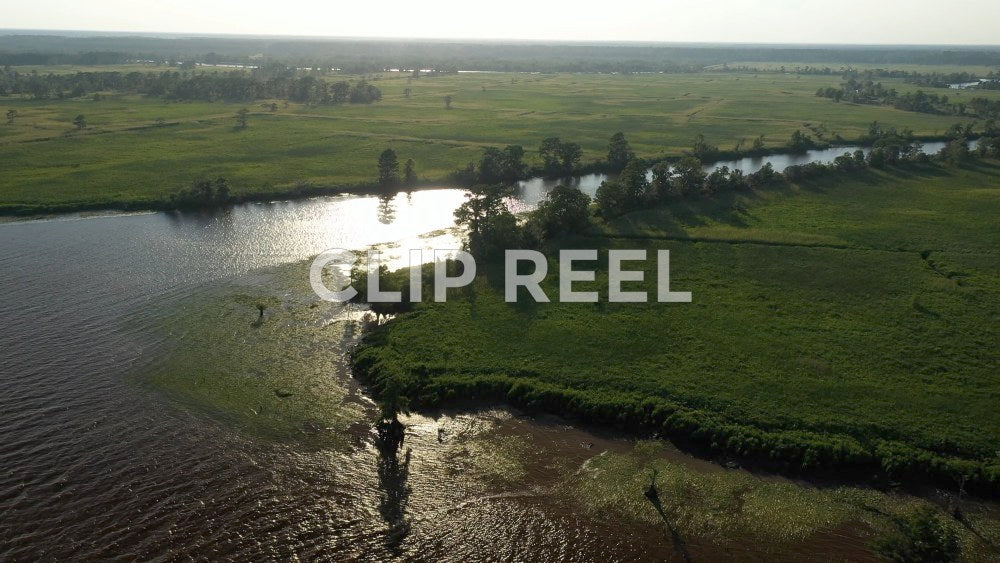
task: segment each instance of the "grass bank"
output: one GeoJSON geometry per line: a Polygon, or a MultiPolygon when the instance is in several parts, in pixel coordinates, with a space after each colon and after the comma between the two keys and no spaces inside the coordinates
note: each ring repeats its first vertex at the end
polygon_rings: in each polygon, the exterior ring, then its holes
{"type": "MultiPolygon", "coordinates": [[[[851,179],[815,180],[778,190],[683,202],[629,214],[608,223],[595,223],[593,234],[559,244],[565,248],[598,248],[602,257],[595,264],[600,303],[505,303],[500,276],[482,276],[468,292],[452,294],[448,303],[422,304],[371,333],[354,357],[357,370],[379,388],[387,379],[399,380],[417,406],[437,406],[464,401],[504,402],[670,438],[688,447],[778,470],[909,485],[931,482],[954,488],[963,477],[981,495],[1000,493],[1000,418],[995,407],[1000,396],[1000,359],[993,343],[1000,341],[1000,235],[994,224],[1000,205],[997,162],[983,161],[961,169],[929,165],[904,171],[866,172],[851,179]],[[606,251],[615,248],[671,249],[672,287],[694,293],[692,304],[608,304],[606,251]]],[[[649,262],[641,288],[655,291],[655,264],[649,262]]],[[[559,285],[554,273],[542,286],[554,299],[559,285]]]]}

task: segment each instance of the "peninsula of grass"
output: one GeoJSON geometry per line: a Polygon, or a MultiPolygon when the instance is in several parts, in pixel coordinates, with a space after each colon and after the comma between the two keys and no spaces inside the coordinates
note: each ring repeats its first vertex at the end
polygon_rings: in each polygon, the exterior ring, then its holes
{"type": "MultiPolygon", "coordinates": [[[[417,175],[427,184],[442,183],[452,171],[478,159],[486,146],[523,145],[529,166],[541,165],[537,150],[542,140],[553,136],[582,145],[584,164],[604,159],[612,133],[624,131],[638,157],[653,160],[681,156],[699,135],[725,152],[763,135],[765,150],[780,150],[796,130],[824,143],[863,138],[873,121],[926,138],[942,137],[959,117],[902,111],[886,106],[839,103],[815,95],[818,89],[838,86],[840,77],[773,73],[719,73],[627,75],[490,73],[449,75],[411,79],[408,74],[389,72],[367,78],[382,91],[382,100],[371,104],[313,105],[276,100],[236,103],[170,100],[111,92],[76,98],[34,100],[18,96],[0,96],[2,108],[17,112],[11,123],[0,123],[0,214],[24,214],[102,209],[159,209],[169,206],[170,196],[202,179],[228,178],[235,201],[303,196],[366,189],[377,177],[376,159],[385,148],[393,148],[402,162],[413,159],[417,175]],[[249,111],[246,128],[237,128],[236,113],[245,106],[249,111]],[[78,130],[73,120],[84,115],[86,127],[78,130]]],[[[974,96],[996,97],[996,92],[948,92],[955,103],[974,96]]],[[[884,85],[906,93],[919,88],[898,80],[884,80],[884,85]]],[[[336,80],[360,78],[337,75],[336,80]]]]}
{"type": "MultiPolygon", "coordinates": [[[[524,295],[518,304],[505,303],[500,274],[481,276],[470,290],[450,293],[447,303],[424,303],[372,331],[354,355],[356,371],[376,388],[403,389],[416,409],[472,402],[503,403],[671,439],[683,446],[761,467],[880,483],[935,484],[956,490],[963,481],[979,495],[1000,493],[1000,238],[995,220],[1000,212],[1000,164],[987,159],[960,169],[931,164],[887,172],[868,170],[849,177],[821,178],[782,188],[675,203],[593,223],[588,234],[556,243],[558,248],[599,248],[596,283],[576,283],[575,290],[597,289],[600,303],[534,303],[524,295]],[[607,250],[616,248],[670,249],[672,290],[693,292],[692,304],[607,302],[607,250]]],[[[555,251],[543,287],[554,301],[559,291],[555,251]]],[[[629,264],[645,270],[645,282],[632,284],[655,294],[655,262],[629,264]]]]}

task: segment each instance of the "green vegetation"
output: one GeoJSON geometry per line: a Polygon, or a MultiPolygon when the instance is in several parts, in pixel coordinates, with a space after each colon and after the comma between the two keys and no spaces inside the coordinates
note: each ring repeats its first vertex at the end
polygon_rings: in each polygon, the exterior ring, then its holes
{"type": "Polygon", "coordinates": [[[953,561],[959,553],[967,561],[988,560],[996,556],[996,538],[1000,537],[1000,528],[988,511],[978,508],[961,520],[951,518],[939,507],[920,499],[862,488],[842,486],[818,488],[772,478],[762,478],[743,471],[693,468],[670,457],[662,443],[644,440],[629,452],[609,452],[591,459],[565,481],[566,495],[581,505],[585,513],[663,526],[663,519],[683,539],[707,539],[721,546],[731,545],[738,550],[742,542],[759,542],[784,555],[794,545],[826,532],[837,531],[838,544],[846,551],[854,541],[870,544],[870,549],[899,561],[953,561]],[[659,515],[642,494],[653,470],[664,515],[659,515]],[[917,558],[921,555],[944,552],[952,558],[917,558]]]}
{"type": "MultiPolygon", "coordinates": [[[[596,281],[573,289],[600,291],[600,304],[505,302],[499,273],[482,277],[470,291],[452,294],[447,303],[422,304],[372,333],[356,356],[357,368],[379,387],[392,378],[401,382],[415,406],[433,406],[465,399],[501,401],[663,435],[695,448],[736,456],[776,469],[920,483],[929,480],[948,485],[964,477],[981,494],[995,494],[1000,486],[1000,423],[995,406],[1000,388],[994,342],[1000,340],[1000,273],[996,252],[1000,244],[992,221],[999,209],[996,161],[973,161],[958,169],[925,162],[888,172],[866,169],[834,176],[811,177],[797,184],[683,200],[592,223],[590,234],[558,241],[558,248],[600,248],[596,281]],[[623,304],[606,302],[608,248],[671,249],[671,286],[695,294],[693,304],[623,304]]],[[[644,263],[646,291],[655,283],[655,263],[644,263]]],[[[542,287],[554,299],[559,284],[553,273],[542,287]]]]}
{"type": "MultiPolygon", "coordinates": [[[[367,77],[382,93],[382,101],[370,104],[329,105],[283,100],[262,100],[247,106],[249,127],[234,128],[234,116],[244,103],[177,101],[104,91],[101,96],[42,100],[13,96],[0,97],[9,121],[0,125],[0,158],[5,164],[0,186],[0,213],[26,213],[102,207],[157,207],[169,205],[171,195],[202,178],[227,177],[235,199],[351,189],[376,183],[378,154],[391,147],[402,163],[411,160],[427,181],[443,181],[457,168],[479,160],[485,147],[524,146],[523,164],[538,170],[550,163],[553,175],[568,162],[585,164],[608,158],[610,136],[623,131],[633,154],[648,161],[681,156],[701,134],[706,145],[726,149],[751,142],[756,150],[779,149],[799,129],[821,143],[864,138],[872,121],[922,136],[945,136],[957,117],[900,111],[888,106],[837,103],[814,95],[818,89],[836,85],[840,78],[820,75],[757,74],[728,72],[666,75],[590,75],[461,74],[412,77],[412,73],[386,72],[367,77]],[[559,150],[539,151],[545,139],[559,137],[559,150]],[[84,114],[86,129],[77,129],[72,120],[84,114]],[[449,111],[441,101],[447,95],[457,100],[449,111]]],[[[886,79],[882,83],[903,93],[917,88],[901,80],[886,79]]],[[[954,103],[973,95],[957,91],[949,96],[954,103]]],[[[997,99],[996,92],[981,91],[974,96],[997,99]]],[[[360,79],[333,73],[328,80],[360,79]]]]}
{"type": "Polygon", "coordinates": [[[311,447],[348,447],[348,429],[364,418],[366,407],[363,402],[352,400],[344,381],[331,377],[342,359],[332,342],[349,339],[353,323],[340,317],[341,308],[317,300],[299,274],[303,265],[297,263],[257,274],[254,284],[233,283],[205,289],[164,314],[163,332],[176,346],[164,358],[135,375],[138,382],[167,395],[181,405],[200,411],[252,435],[298,443],[311,447]]]}
{"type": "Polygon", "coordinates": [[[960,544],[954,527],[931,508],[925,508],[908,519],[898,522],[898,530],[876,543],[876,549],[893,561],[904,563],[918,561],[922,562],[949,561],[957,560],[960,553],[960,544]]]}

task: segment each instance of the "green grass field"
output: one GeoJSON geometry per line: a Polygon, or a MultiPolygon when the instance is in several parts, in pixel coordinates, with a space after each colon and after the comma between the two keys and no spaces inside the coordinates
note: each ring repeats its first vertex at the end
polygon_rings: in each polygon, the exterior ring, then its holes
{"type": "MultiPolygon", "coordinates": [[[[565,242],[564,247],[601,249],[596,285],[603,298],[599,304],[504,302],[502,280],[482,278],[471,292],[452,294],[446,304],[423,304],[375,332],[357,356],[358,367],[375,379],[400,378],[420,404],[434,405],[472,397],[500,400],[690,440],[714,451],[798,469],[836,471],[845,476],[854,468],[878,467],[897,479],[968,475],[974,480],[1000,483],[1000,355],[1000,234],[994,222],[1000,208],[999,164],[987,160],[965,169],[938,167],[812,182],[779,190],[681,203],[635,213],[596,226],[603,234],[565,242]],[[693,304],[606,303],[606,250],[612,248],[670,249],[672,289],[693,292],[693,304]]],[[[543,286],[554,301],[558,292],[556,263],[543,286]]],[[[654,291],[655,264],[647,262],[643,287],[654,291]]]]}
{"type": "MultiPolygon", "coordinates": [[[[463,74],[413,80],[388,72],[375,78],[385,98],[376,104],[310,107],[278,101],[279,110],[271,113],[262,102],[246,104],[252,111],[248,130],[235,131],[235,112],[245,104],[182,102],[107,94],[103,99],[41,100],[0,98],[0,106],[19,112],[14,124],[0,124],[0,156],[4,173],[0,179],[0,209],[39,210],[89,206],[154,205],[200,177],[229,177],[237,195],[288,190],[301,181],[324,186],[346,186],[374,180],[377,153],[392,146],[403,160],[413,158],[422,177],[435,181],[478,156],[485,145],[523,144],[532,159],[541,140],[552,135],[581,143],[585,161],[603,158],[610,135],[623,130],[640,156],[653,158],[681,154],[699,134],[726,150],[742,139],[765,135],[768,146],[779,147],[797,128],[825,138],[858,138],[875,119],[889,126],[909,127],[921,135],[942,134],[957,118],[904,112],[885,107],[840,104],[814,95],[818,87],[837,86],[839,77],[762,74],[599,75],[463,74]],[[71,123],[78,113],[86,116],[88,127],[78,132],[71,123]],[[454,96],[454,109],[445,110],[443,96],[454,96]],[[406,87],[413,89],[411,99],[402,95],[406,87]],[[154,126],[159,118],[167,125],[154,126]]],[[[914,87],[901,83],[892,85],[903,91],[914,87]]]]}

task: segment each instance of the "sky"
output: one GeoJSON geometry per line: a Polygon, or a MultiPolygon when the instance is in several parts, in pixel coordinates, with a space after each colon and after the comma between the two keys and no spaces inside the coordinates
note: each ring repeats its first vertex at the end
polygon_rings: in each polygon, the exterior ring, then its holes
{"type": "Polygon", "coordinates": [[[505,0],[499,3],[470,0],[320,0],[32,0],[5,2],[0,28],[12,29],[80,30],[208,34],[296,35],[334,37],[390,37],[409,38],[768,43],[1000,45],[1000,0],[829,0],[711,0],[693,1],[621,0],[587,1],[505,0]]]}

